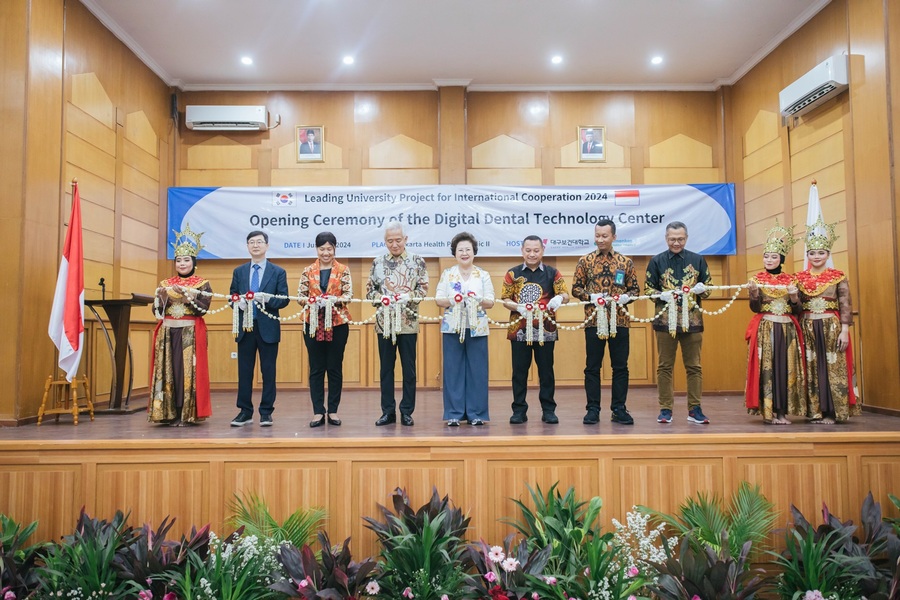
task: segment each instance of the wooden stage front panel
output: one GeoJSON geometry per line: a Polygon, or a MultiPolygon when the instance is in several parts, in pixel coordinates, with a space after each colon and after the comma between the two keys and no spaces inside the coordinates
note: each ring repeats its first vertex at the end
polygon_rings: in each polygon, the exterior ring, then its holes
{"type": "MultiPolygon", "coordinates": [[[[82,504],[93,515],[109,519],[117,508],[131,512],[132,523],[158,522],[168,514],[177,518],[175,532],[209,522],[216,532],[226,532],[227,505],[234,493],[252,492],[265,498],[275,516],[281,519],[298,507],[325,506],[330,517],[326,527],[334,541],[352,535],[354,551],[366,556],[375,552],[374,535],[363,527],[362,517],[378,515],[377,504],[387,504],[393,488],[406,487],[416,507],[427,499],[434,485],[472,516],[471,538],[498,544],[512,529],[498,520],[518,516],[510,498],[527,499],[526,483],[546,489],[558,480],[562,491],[572,484],[583,499],[599,494],[604,503],[602,517],[606,527],[614,517],[622,521],[632,506],[641,503],[670,513],[687,497],[701,490],[728,495],[744,480],[757,483],[782,512],[781,525],[792,502],[810,519],[819,519],[823,501],[840,518],[858,520],[861,500],[870,489],[889,515],[895,512],[886,495],[899,492],[894,482],[900,481],[900,432],[787,431],[783,429],[738,433],[681,433],[669,430],[658,434],[532,435],[469,435],[474,429],[465,426],[443,435],[408,435],[398,427],[395,434],[356,438],[302,436],[191,438],[153,437],[128,440],[67,439],[26,441],[10,439],[5,429],[0,444],[0,511],[19,521],[40,520],[39,536],[51,540],[71,531],[82,504]]],[[[77,426],[78,433],[90,431],[90,423],[77,426]]]]}

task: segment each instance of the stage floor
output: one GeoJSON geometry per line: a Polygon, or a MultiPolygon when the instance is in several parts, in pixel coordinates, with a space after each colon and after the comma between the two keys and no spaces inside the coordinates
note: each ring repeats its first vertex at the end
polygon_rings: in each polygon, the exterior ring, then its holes
{"type": "MultiPolygon", "coordinates": [[[[373,426],[380,413],[379,391],[375,390],[345,390],[339,415],[344,424],[339,427],[327,425],[313,429],[308,426],[312,413],[308,392],[304,390],[279,391],[274,414],[274,427],[259,428],[257,414],[253,426],[230,428],[230,421],[237,413],[233,392],[213,392],[213,416],[202,425],[178,428],[147,423],[144,410],[129,414],[98,414],[92,423],[84,412],[75,427],[71,415],[62,415],[57,422],[52,415],[39,425],[0,428],[0,441],[76,441],[166,439],[267,439],[316,440],[325,438],[337,440],[362,439],[369,441],[399,439],[407,442],[422,438],[483,438],[518,436],[558,437],[563,436],[646,436],[688,434],[692,436],[750,435],[793,436],[803,434],[900,432],[900,418],[868,412],[841,425],[814,425],[801,418],[794,418],[791,426],[764,425],[761,418],[747,415],[741,396],[706,396],[702,407],[711,424],[699,425],[687,422],[686,398],[676,397],[673,423],[657,424],[658,407],[655,388],[638,388],[629,390],[628,409],[636,421],[632,427],[610,422],[608,389],[604,389],[604,404],[599,425],[584,425],[585,402],[583,389],[567,388],[557,390],[559,425],[543,424],[536,389],[529,389],[529,421],[521,425],[509,425],[511,394],[509,389],[492,390],[490,397],[491,420],[483,427],[472,427],[464,423],[458,428],[446,427],[442,418],[442,396],[440,390],[418,391],[414,427],[404,427],[399,424],[380,427],[373,426]]],[[[258,403],[259,391],[254,394],[254,402],[258,403]]]]}

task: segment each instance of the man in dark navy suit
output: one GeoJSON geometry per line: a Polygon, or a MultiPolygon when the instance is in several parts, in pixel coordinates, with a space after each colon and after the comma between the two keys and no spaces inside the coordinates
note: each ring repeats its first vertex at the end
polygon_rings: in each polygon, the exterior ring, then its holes
{"type": "Polygon", "coordinates": [[[286,271],[265,259],[268,248],[268,235],[261,231],[251,231],[246,238],[251,262],[238,266],[234,271],[229,294],[239,294],[243,298],[239,301],[241,326],[236,339],[238,346],[238,390],[236,403],[241,412],[230,422],[232,427],[240,427],[253,423],[252,390],[257,352],[263,381],[262,395],[259,407],[259,426],[266,427],[273,425],[272,414],[276,397],[276,364],[281,333],[279,321],[259,312],[261,305],[268,314],[278,317],[280,309],[289,304],[286,271]],[[243,297],[249,291],[255,292],[253,330],[244,332],[243,323],[247,302],[243,297]],[[282,296],[276,299],[273,295],[282,296]]]}

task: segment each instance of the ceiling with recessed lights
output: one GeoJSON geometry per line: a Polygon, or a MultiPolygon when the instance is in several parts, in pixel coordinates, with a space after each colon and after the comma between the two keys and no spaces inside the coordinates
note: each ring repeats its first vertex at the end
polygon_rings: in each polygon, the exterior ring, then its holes
{"type": "Polygon", "coordinates": [[[436,85],[467,85],[472,90],[710,90],[735,82],[775,47],[828,4],[828,0],[83,0],[83,4],[168,84],[186,90],[317,90],[434,89],[436,85]],[[657,56],[663,60],[657,66],[650,61],[657,56]],[[253,61],[249,66],[241,63],[245,56],[253,61]]]}

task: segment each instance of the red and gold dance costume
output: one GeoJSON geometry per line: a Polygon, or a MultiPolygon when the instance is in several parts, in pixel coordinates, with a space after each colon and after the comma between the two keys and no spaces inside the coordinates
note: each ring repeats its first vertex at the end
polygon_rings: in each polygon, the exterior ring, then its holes
{"type": "Polygon", "coordinates": [[[803,338],[800,324],[796,315],[800,313],[800,304],[792,302],[785,286],[796,285],[796,280],[793,275],[785,273],[775,275],[763,270],[752,278],[759,288],[750,291],[750,308],[756,314],[750,322],[745,335],[748,345],[748,371],[745,400],[749,414],[762,415],[765,422],[772,422],[778,414],[786,415],[805,416],[807,411],[805,371],[803,359],[803,338]]]}
{"type": "MultiPolygon", "coordinates": [[[[150,394],[148,406],[148,421],[155,423],[178,424],[182,423],[195,424],[211,416],[207,342],[207,330],[203,315],[211,303],[211,287],[208,281],[195,274],[185,278],[176,275],[160,282],[154,306],[159,321],[153,335],[153,357],[151,367],[150,394]],[[193,298],[176,291],[175,287],[194,290],[205,293],[192,294],[193,298]]],[[[196,256],[200,248],[199,235],[191,232],[188,224],[185,231],[176,234],[176,256],[196,256]]]]}
{"type": "Polygon", "coordinates": [[[857,400],[852,386],[853,368],[852,348],[848,343],[846,351],[838,351],[837,345],[842,325],[852,325],[852,309],[849,286],[846,275],[839,270],[829,268],[817,275],[807,270],[797,274],[798,285],[803,311],[801,322],[805,345],[805,355],[807,367],[807,391],[808,401],[807,416],[814,420],[822,419],[824,413],[834,412],[836,422],[845,421],[861,412],[861,407],[857,400]]]}

